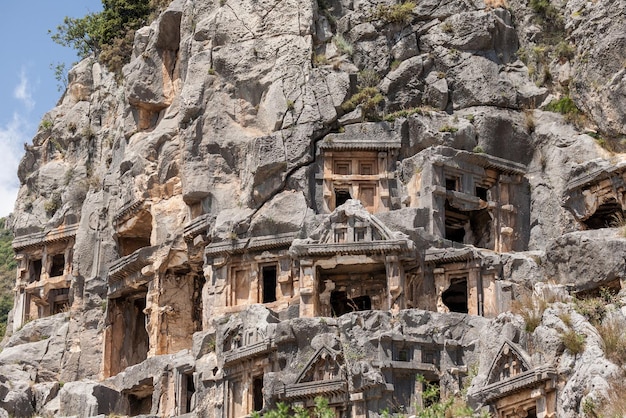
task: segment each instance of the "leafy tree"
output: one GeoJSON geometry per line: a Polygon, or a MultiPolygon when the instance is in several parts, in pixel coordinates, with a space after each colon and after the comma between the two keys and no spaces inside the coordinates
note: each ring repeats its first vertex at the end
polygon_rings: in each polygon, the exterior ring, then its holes
{"type": "Polygon", "coordinates": [[[108,69],[119,74],[123,65],[129,61],[135,30],[147,24],[152,14],[166,5],[169,1],[157,0],[102,0],[103,8],[101,12],[91,13],[81,18],[65,17],[63,23],[57,27],[55,32],[49,31],[52,40],[61,45],[75,49],[80,58],[84,58],[92,54],[98,58],[106,65],[108,69]]]}
{"type": "Polygon", "coordinates": [[[9,312],[13,306],[13,289],[15,278],[15,273],[16,263],[14,259],[14,253],[12,247],[12,243],[13,237],[11,231],[6,228],[6,218],[0,218],[0,340],[4,336],[9,312]]]}

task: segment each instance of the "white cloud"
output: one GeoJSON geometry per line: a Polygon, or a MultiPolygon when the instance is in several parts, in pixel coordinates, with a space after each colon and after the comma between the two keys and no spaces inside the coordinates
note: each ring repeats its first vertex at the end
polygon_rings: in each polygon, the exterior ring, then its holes
{"type": "Polygon", "coordinates": [[[15,201],[19,187],[19,182],[17,176],[18,165],[23,153],[22,144],[29,140],[28,123],[19,114],[14,113],[13,118],[4,126],[0,126],[0,217],[6,216],[13,211],[15,201]]]}
{"type": "Polygon", "coordinates": [[[21,101],[28,111],[30,111],[35,107],[35,102],[32,96],[30,85],[28,78],[24,69],[21,70],[20,77],[20,82],[15,88],[13,93],[15,98],[21,101]]]}

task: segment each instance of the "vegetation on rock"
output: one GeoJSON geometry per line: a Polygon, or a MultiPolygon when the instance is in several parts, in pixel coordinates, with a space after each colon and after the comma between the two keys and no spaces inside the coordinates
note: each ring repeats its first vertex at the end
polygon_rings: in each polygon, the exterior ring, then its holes
{"type": "Polygon", "coordinates": [[[0,340],[4,337],[9,312],[12,308],[13,304],[13,288],[15,277],[14,271],[16,267],[12,245],[13,236],[10,230],[6,228],[6,218],[0,218],[0,340]]]}
{"type": "Polygon", "coordinates": [[[167,0],[102,0],[103,8],[101,12],[91,13],[81,18],[65,17],[63,23],[57,27],[55,32],[49,31],[53,40],[58,44],[74,48],[82,59],[93,54],[111,71],[120,73],[123,65],[129,61],[131,54],[135,30],[146,24],[150,19],[151,15],[169,3],[167,0]]]}

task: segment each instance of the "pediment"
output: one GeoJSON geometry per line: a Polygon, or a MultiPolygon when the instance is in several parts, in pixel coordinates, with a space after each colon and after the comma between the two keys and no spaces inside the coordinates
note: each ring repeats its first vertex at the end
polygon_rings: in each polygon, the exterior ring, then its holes
{"type": "Polygon", "coordinates": [[[348,202],[334,210],[329,216],[325,223],[325,229],[320,238],[319,243],[332,244],[336,244],[348,242],[363,242],[384,241],[392,239],[394,234],[377,218],[369,213],[358,200],[348,200],[348,202]]]}
{"type": "Polygon", "coordinates": [[[515,344],[509,341],[505,341],[498,352],[493,361],[488,374],[487,384],[491,384],[506,380],[512,377],[527,371],[531,369],[531,366],[528,355],[515,344]]]}
{"type": "Polygon", "coordinates": [[[343,362],[340,354],[336,354],[327,347],[323,346],[316,353],[306,365],[296,380],[296,384],[301,383],[319,382],[343,378],[342,366],[343,362]]]}

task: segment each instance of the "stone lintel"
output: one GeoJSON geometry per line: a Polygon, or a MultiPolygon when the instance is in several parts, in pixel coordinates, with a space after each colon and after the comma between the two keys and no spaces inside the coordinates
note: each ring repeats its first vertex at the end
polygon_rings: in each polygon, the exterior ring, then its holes
{"type": "Polygon", "coordinates": [[[242,253],[248,251],[259,251],[273,249],[288,248],[297,235],[295,231],[290,233],[286,233],[267,236],[255,237],[218,242],[207,245],[205,251],[205,255],[209,258],[222,254],[233,254],[242,253]]]}

